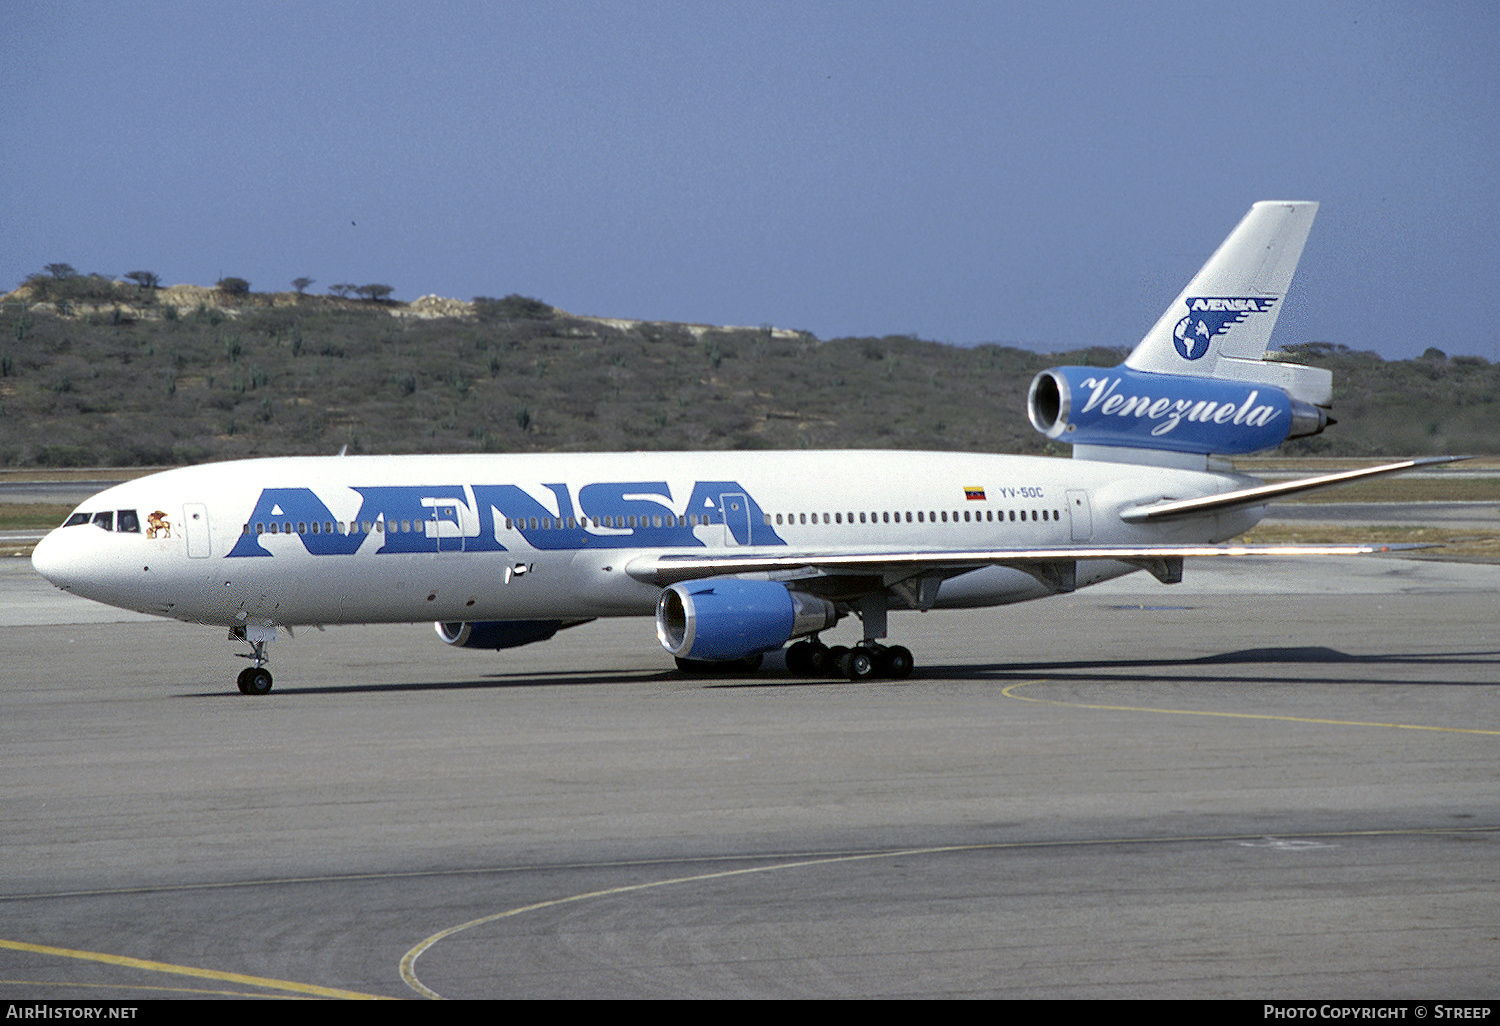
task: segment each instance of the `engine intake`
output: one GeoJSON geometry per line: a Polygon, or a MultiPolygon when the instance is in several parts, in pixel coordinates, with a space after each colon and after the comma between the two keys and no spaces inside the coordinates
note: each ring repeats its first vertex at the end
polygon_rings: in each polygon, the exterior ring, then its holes
{"type": "Polygon", "coordinates": [[[677,583],[664,590],[656,607],[657,636],[665,649],[675,657],[702,660],[731,660],[781,648],[791,638],[827,629],[836,624],[839,614],[834,604],[826,600],[792,590],[775,581],[750,581],[733,578],[718,578],[677,583]]]}

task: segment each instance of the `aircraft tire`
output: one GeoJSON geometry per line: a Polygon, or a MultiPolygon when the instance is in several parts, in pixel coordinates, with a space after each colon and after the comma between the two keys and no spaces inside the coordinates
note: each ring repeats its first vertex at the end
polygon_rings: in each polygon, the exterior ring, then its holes
{"type": "Polygon", "coordinates": [[[238,675],[238,687],[242,694],[249,695],[264,695],[271,692],[273,685],[273,679],[271,674],[263,668],[248,667],[238,675]]]}
{"type": "Polygon", "coordinates": [[[848,675],[842,667],[842,661],[850,650],[844,646],[832,646],[827,649],[824,665],[823,676],[835,678],[848,675]]]}
{"type": "Polygon", "coordinates": [[[840,659],[838,664],[841,674],[854,682],[863,682],[879,675],[881,660],[875,649],[865,646],[859,646],[847,651],[840,659]]]}
{"type": "Polygon", "coordinates": [[[885,649],[883,660],[883,675],[896,680],[905,679],[910,676],[914,668],[914,659],[911,652],[903,646],[893,646],[885,649]]]}
{"type": "Polygon", "coordinates": [[[810,642],[800,641],[793,644],[786,650],[785,661],[789,675],[800,677],[812,675],[813,647],[810,642]]]}

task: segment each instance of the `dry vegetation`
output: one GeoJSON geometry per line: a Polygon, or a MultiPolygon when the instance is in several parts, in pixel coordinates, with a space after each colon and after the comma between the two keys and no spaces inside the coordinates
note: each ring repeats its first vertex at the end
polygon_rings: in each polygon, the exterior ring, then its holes
{"type": "MultiPolygon", "coordinates": [[[[520,297],[464,303],[427,297],[410,305],[295,294],[234,294],[191,286],[140,289],[89,277],[73,298],[41,303],[23,289],[0,301],[0,467],[159,466],[262,455],[372,453],[863,447],[1066,454],[1030,429],[1024,410],[1026,388],[1036,371],[1059,363],[1113,364],[1123,353],[1099,349],[1047,356],[996,346],[958,348],[902,336],[821,341],[808,334],[764,328],[723,328],[576,317],[520,297]]],[[[1281,451],[1292,454],[1362,455],[1500,451],[1500,367],[1477,357],[1447,358],[1433,350],[1421,360],[1396,362],[1316,343],[1293,349],[1295,358],[1335,368],[1339,425],[1323,436],[1291,443],[1281,451]]]]}

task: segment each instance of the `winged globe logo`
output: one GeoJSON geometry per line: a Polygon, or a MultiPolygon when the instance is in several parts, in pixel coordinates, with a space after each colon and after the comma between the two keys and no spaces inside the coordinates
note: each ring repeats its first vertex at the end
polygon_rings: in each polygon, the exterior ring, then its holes
{"type": "Polygon", "coordinates": [[[1252,314],[1271,311],[1277,298],[1229,298],[1197,297],[1185,300],[1189,313],[1178,322],[1174,330],[1174,345],[1180,356],[1189,361],[1197,360],[1206,354],[1214,338],[1227,332],[1233,325],[1242,321],[1252,314]]]}

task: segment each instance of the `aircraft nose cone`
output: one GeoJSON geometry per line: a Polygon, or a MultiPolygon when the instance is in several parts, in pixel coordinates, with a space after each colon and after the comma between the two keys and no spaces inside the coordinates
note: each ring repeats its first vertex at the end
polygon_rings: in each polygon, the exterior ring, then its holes
{"type": "Polygon", "coordinates": [[[32,556],[32,564],[36,572],[58,587],[66,590],[71,586],[73,575],[73,562],[69,557],[69,546],[66,540],[59,537],[59,531],[54,530],[42,538],[34,548],[32,556]]]}

